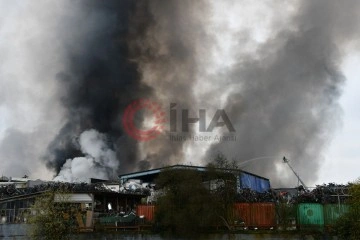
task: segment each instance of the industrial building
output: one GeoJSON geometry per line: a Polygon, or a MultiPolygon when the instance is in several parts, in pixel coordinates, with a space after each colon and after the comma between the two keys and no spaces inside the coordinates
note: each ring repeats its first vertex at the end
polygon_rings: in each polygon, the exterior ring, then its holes
{"type": "MultiPolygon", "coordinates": [[[[209,168],[197,166],[175,165],[173,166],[160,168],[119,175],[117,181],[109,181],[98,179],[90,179],[88,183],[77,183],[49,182],[38,180],[32,180],[26,177],[22,178],[10,178],[2,177],[0,180],[0,224],[15,223],[22,223],[26,222],[26,216],[30,211],[31,206],[37,197],[49,191],[61,189],[68,193],[66,198],[66,202],[77,204],[81,210],[81,216],[76,216],[78,225],[80,229],[92,229],[96,223],[108,225],[112,225],[127,221],[133,219],[137,209],[139,215],[143,213],[141,206],[146,198],[148,203],[153,203],[153,199],[155,190],[155,180],[161,172],[166,170],[187,169],[198,171],[201,175],[206,175],[209,168]],[[132,218],[129,217],[131,213],[132,218]]],[[[243,189],[249,189],[261,193],[270,190],[270,183],[269,179],[247,172],[236,169],[214,168],[218,171],[229,174],[233,174],[236,178],[237,191],[239,192],[243,189]]],[[[209,184],[209,189],[212,189],[211,180],[203,184],[209,184]]],[[[55,196],[55,202],[60,201],[61,196],[55,196]]]]}
{"type": "Polygon", "coordinates": [[[51,182],[35,181],[29,180],[26,182],[22,181],[20,185],[18,181],[14,182],[8,180],[0,185],[0,224],[15,223],[27,223],[26,214],[30,214],[30,209],[36,198],[49,191],[60,190],[66,192],[66,199],[59,194],[55,194],[55,202],[64,200],[69,203],[77,204],[81,212],[82,216],[78,217],[78,222],[79,228],[92,228],[94,223],[99,220],[100,217],[108,214],[119,213],[127,214],[135,210],[137,205],[143,198],[147,196],[147,193],[143,191],[119,191],[119,183],[108,182],[88,183],[73,183],[51,182]]]}
{"type": "MultiPolygon", "coordinates": [[[[243,189],[250,189],[257,192],[265,192],[270,190],[270,180],[264,177],[238,169],[214,168],[218,171],[225,172],[232,174],[236,177],[237,183],[237,191],[239,192],[243,189]]],[[[172,166],[166,167],[137,172],[119,175],[120,184],[125,184],[127,181],[136,179],[144,183],[153,183],[156,178],[162,171],[167,170],[186,169],[198,171],[201,173],[206,174],[209,168],[205,167],[198,166],[178,165],[174,165],[172,166]]]]}
{"type": "MultiPolygon", "coordinates": [[[[161,194],[161,189],[156,188],[155,181],[161,172],[168,170],[181,170],[186,169],[196,171],[204,177],[203,184],[212,190],[211,178],[206,177],[211,168],[195,166],[175,165],[171,166],[119,175],[117,181],[108,181],[100,179],[90,179],[89,183],[78,183],[46,182],[39,180],[33,180],[26,178],[12,178],[0,177],[0,224],[7,224],[26,223],[26,214],[31,213],[31,206],[37,197],[48,191],[60,189],[67,192],[66,202],[76,204],[81,211],[75,217],[79,231],[93,231],[99,225],[106,229],[132,229],[137,230],[148,228],[154,221],[157,194],[161,194]]],[[[338,218],[350,209],[345,200],[350,196],[347,191],[347,187],[333,184],[318,186],[312,191],[296,188],[271,189],[269,179],[238,169],[212,168],[218,172],[233,175],[236,183],[237,198],[234,203],[234,216],[240,220],[233,223],[233,227],[239,226],[244,229],[251,228],[255,229],[259,228],[272,229],[276,227],[288,229],[303,229],[307,228],[320,230],[333,226],[338,218]],[[291,210],[289,216],[282,216],[281,212],[276,212],[278,207],[284,207],[284,203],[286,208],[291,210]]],[[[61,195],[55,195],[55,202],[64,202],[61,195]]]]}

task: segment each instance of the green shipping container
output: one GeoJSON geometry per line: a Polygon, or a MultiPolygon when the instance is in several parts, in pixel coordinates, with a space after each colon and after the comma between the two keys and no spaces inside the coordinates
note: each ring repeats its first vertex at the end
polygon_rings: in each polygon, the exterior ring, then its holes
{"type": "Polygon", "coordinates": [[[349,205],[340,204],[327,204],[325,205],[324,206],[324,219],[325,225],[332,225],[336,224],[337,219],[341,216],[349,211],[349,205]]]}
{"type": "Polygon", "coordinates": [[[297,211],[297,223],[301,230],[302,229],[310,229],[308,228],[321,230],[324,226],[324,222],[323,207],[321,204],[313,203],[300,203],[302,204],[298,204],[297,211]]]}

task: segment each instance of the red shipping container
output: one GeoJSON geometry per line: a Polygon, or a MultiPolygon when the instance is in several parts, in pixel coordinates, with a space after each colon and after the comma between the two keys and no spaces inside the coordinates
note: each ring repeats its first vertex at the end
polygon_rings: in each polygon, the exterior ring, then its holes
{"type": "Polygon", "coordinates": [[[238,224],[241,224],[241,221],[245,223],[243,224],[246,226],[250,226],[251,224],[251,208],[249,203],[235,203],[234,206],[235,214],[234,212],[235,218],[238,222],[238,224]]]}
{"type": "Polygon", "coordinates": [[[143,215],[146,221],[152,222],[154,219],[155,206],[153,205],[138,205],[137,208],[137,214],[138,216],[142,216],[143,215]]]}
{"type": "Polygon", "coordinates": [[[253,227],[264,228],[268,228],[275,227],[276,225],[275,208],[275,204],[273,203],[251,203],[251,226],[253,227]]]}

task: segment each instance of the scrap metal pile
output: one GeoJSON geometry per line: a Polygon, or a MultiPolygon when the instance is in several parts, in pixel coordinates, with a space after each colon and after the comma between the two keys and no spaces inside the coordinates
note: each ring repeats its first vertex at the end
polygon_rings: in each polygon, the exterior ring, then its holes
{"type": "Polygon", "coordinates": [[[99,183],[94,184],[82,183],[55,182],[54,182],[46,182],[39,184],[32,187],[22,188],[16,188],[14,184],[4,185],[6,186],[0,186],[0,199],[23,195],[27,195],[41,192],[50,191],[50,190],[54,191],[59,190],[69,192],[83,192],[81,193],[88,192],[86,193],[95,192],[109,192],[113,191],[107,188],[103,184],[99,183]]]}
{"type": "Polygon", "coordinates": [[[246,189],[242,189],[236,196],[236,202],[248,203],[263,202],[275,202],[275,197],[274,192],[270,191],[262,192],[257,192],[248,188],[244,188],[246,189]]]}
{"type": "Polygon", "coordinates": [[[141,180],[131,179],[121,185],[120,188],[120,192],[125,193],[140,194],[148,196],[150,196],[152,191],[154,190],[155,184],[145,183],[144,184],[141,180]]]}
{"type": "Polygon", "coordinates": [[[330,184],[317,185],[316,188],[310,191],[305,191],[304,189],[300,189],[298,195],[294,201],[298,203],[320,203],[324,204],[337,203],[344,203],[349,197],[349,185],[338,185],[334,183],[328,183],[330,184]]]}
{"type": "Polygon", "coordinates": [[[318,185],[312,190],[306,190],[301,186],[296,189],[296,194],[291,194],[285,191],[276,191],[272,190],[260,193],[247,188],[241,190],[236,196],[236,202],[250,203],[263,202],[277,202],[286,200],[286,202],[290,204],[303,203],[320,203],[324,204],[339,203],[344,203],[349,197],[349,185],[340,185],[333,183],[318,185]]]}

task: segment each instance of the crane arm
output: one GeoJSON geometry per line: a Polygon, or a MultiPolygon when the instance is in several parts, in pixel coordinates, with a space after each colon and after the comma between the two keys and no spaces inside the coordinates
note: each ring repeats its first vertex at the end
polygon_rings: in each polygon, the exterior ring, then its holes
{"type": "Polygon", "coordinates": [[[283,162],[287,164],[292,171],[298,179],[301,184],[302,184],[305,189],[309,189],[308,188],[305,183],[304,183],[300,177],[295,171],[289,163],[289,160],[284,157],[283,158],[283,162]]]}

